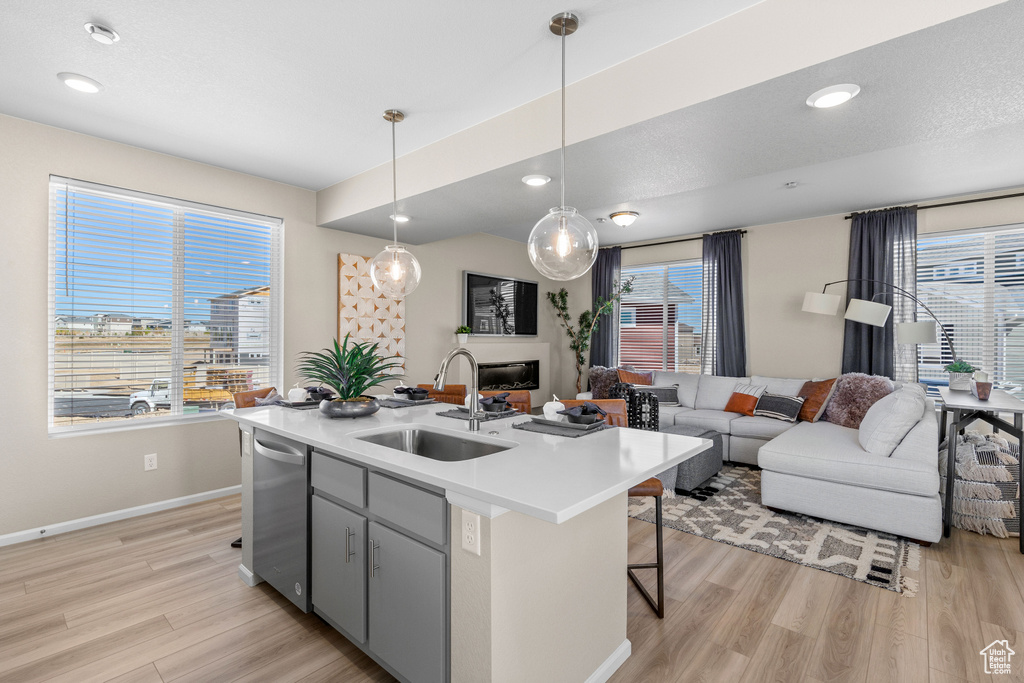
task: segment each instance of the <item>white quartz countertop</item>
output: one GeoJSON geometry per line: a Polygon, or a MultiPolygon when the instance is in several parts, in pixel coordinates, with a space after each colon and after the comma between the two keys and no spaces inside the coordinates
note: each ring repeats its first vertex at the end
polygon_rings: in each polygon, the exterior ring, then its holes
{"type": "Polygon", "coordinates": [[[691,437],[625,428],[608,429],[576,438],[540,434],[512,428],[513,424],[530,419],[523,415],[483,422],[479,432],[469,432],[468,422],[435,414],[456,407],[445,403],[395,409],[381,408],[375,415],[354,419],[330,419],[315,410],[298,410],[275,406],[223,411],[240,423],[300,441],[324,452],[340,455],[363,464],[446,490],[450,502],[494,516],[508,509],[559,524],[710,447],[711,441],[691,437]],[[359,434],[386,431],[413,424],[463,437],[512,445],[509,450],[462,462],[442,462],[359,440],[359,434]]]}

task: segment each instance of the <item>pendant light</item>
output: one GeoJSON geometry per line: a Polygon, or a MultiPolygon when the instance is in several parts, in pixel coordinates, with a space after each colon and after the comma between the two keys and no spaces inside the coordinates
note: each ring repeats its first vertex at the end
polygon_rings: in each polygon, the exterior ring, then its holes
{"type": "Polygon", "coordinates": [[[398,299],[405,297],[417,288],[421,277],[421,269],[417,259],[397,242],[397,224],[400,218],[397,209],[397,186],[396,163],[395,124],[404,120],[405,116],[401,111],[390,109],[384,112],[384,119],[391,123],[392,137],[393,207],[392,216],[394,244],[386,246],[384,250],[376,255],[370,265],[370,275],[374,285],[391,298],[398,299]]]}
{"type": "Polygon", "coordinates": [[[535,268],[543,275],[553,280],[563,281],[575,279],[585,274],[595,262],[598,251],[598,237],[595,228],[574,208],[565,206],[565,37],[575,32],[580,24],[576,15],[567,12],[553,16],[548,27],[551,32],[561,37],[562,76],[561,89],[562,119],[561,158],[561,204],[538,221],[531,232],[528,242],[528,254],[535,268]]]}

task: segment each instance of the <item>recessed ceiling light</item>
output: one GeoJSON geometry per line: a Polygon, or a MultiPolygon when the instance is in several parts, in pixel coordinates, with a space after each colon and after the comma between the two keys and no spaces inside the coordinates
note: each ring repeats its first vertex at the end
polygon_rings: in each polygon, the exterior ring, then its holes
{"type": "Polygon", "coordinates": [[[389,219],[391,219],[399,223],[406,223],[410,221],[410,217],[407,215],[401,214],[393,215],[389,215],[389,219]]]}
{"type": "Polygon", "coordinates": [[[100,83],[88,77],[77,74],[66,72],[62,72],[57,75],[59,79],[63,81],[66,86],[74,90],[85,93],[94,94],[99,92],[103,87],[100,83]]]}
{"type": "Polygon", "coordinates": [[[105,45],[111,45],[120,39],[119,35],[110,28],[90,22],[84,25],[85,29],[94,40],[105,45]]]}
{"type": "Polygon", "coordinates": [[[789,181],[784,184],[784,187],[788,189],[792,189],[796,188],[799,184],[797,181],[789,181]]]}
{"type": "Polygon", "coordinates": [[[856,96],[860,91],[860,87],[855,84],[838,84],[820,90],[812,94],[806,101],[807,105],[814,108],[827,108],[836,106],[844,103],[856,96]]]}
{"type": "Polygon", "coordinates": [[[535,174],[522,177],[522,182],[531,186],[541,186],[550,182],[551,178],[547,176],[535,174]]]}
{"type": "Polygon", "coordinates": [[[622,227],[628,227],[632,225],[639,216],[639,213],[632,211],[622,211],[614,213],[609,216],[613,222],[622,227]]]}

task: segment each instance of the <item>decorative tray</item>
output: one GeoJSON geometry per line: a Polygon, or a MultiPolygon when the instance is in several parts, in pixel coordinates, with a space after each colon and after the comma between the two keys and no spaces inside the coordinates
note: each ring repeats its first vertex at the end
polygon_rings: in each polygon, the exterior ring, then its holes
{"type": "Polygon", "coordinates": [[[585,424],[571,423],[567,421],[550,420],[532,415],[530,419],[539,424],[561,427],[583,431],[587,431],[606,425],[605,421],[600,419],[590,424],[585,424]]]}

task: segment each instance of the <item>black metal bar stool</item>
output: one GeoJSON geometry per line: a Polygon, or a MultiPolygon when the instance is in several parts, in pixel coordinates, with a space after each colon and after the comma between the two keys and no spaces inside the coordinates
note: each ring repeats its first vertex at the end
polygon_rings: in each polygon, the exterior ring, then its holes
{"type": "Polygon", "coordinates": [[[665,607],[664,588],[664,566],[662,516],[662,502],[663,486],[660,480],[656,478],[651,478],[629,489],[628,495],[632,497],[640,497],[651,496],[655,497],[656,521],[656,562],[652,563],[627,564],[627,574],[645,599],[650,605],[659,618],[664,618],[665,607]],[[642,584],[635,573],[636,569],[657,569],[657,601],[652,597],[650,593],[642,584]]]}

